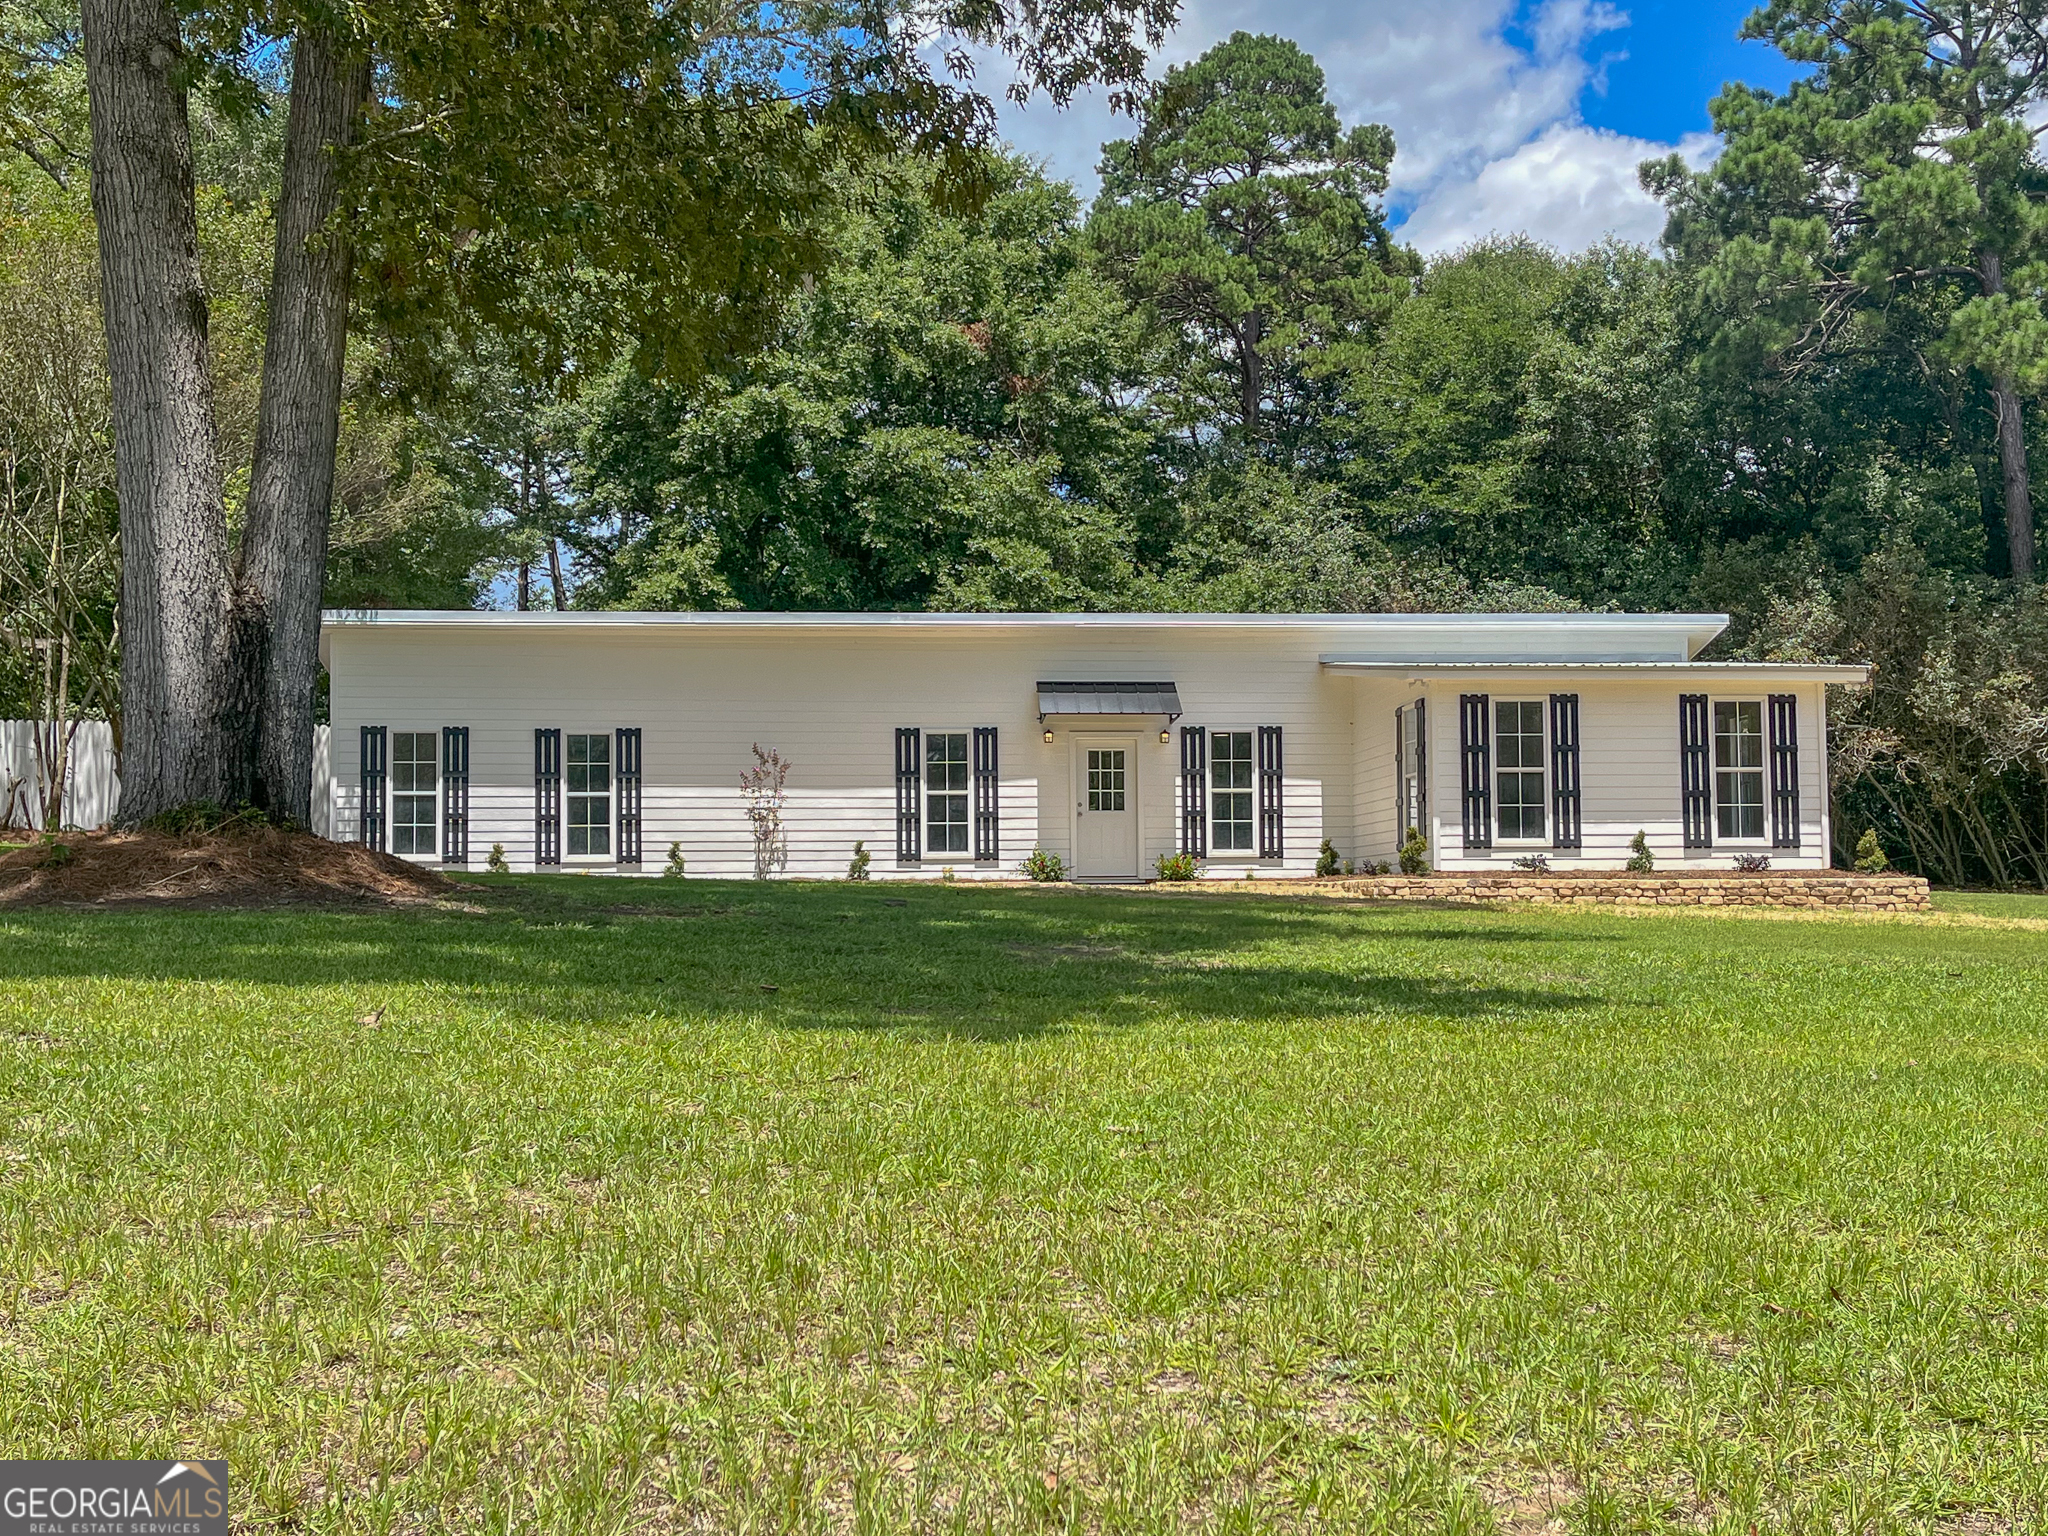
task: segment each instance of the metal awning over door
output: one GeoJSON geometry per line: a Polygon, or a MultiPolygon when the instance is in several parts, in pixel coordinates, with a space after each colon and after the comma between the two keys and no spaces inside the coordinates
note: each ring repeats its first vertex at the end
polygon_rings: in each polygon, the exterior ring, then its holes
{"type": "Polygon", "coordinates": [[[1052,715],[1077,716],[1123,716],[1163,714],[1170,720],[1180,717],[1182,709],[1176,686],[1172,681],[1130,682],[1042,681],[1037,682],[1040,721],[1052,715]]]}

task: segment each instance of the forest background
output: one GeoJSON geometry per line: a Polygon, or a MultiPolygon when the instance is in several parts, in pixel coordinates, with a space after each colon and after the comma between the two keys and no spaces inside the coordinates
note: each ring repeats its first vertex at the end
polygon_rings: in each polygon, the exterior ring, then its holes
{"type": "MultiPolygon", "coordinates": [[[[2033,576],[2032,492],[2048,363],[2048,170],[2034,153],[2048,80],[2048,27],[2031,13],[1953,40],[1940,7],[1778,1],[1748,26],[1811,71],[1782,95],[1730,85],[1711,104],[1722,151],[1705,169],[1651,163],[1642,176],[1670,212],[1662,244],[1559,253],[1533,234],[1494,238],[1425,261],[1389,231],[1383,200],[1397,147],[1386,128],[1340,122],[1314,59],[1283,38],[1239,34],[1165,75],[1103,157],[1095,200],[999,149],[940,167],[910,155],[856,161],[802,211],[831,257],[785,304],[765,343],[694,378],[649,369],[659,336],[595,364],[479,328],[398,332],[367,308],[352,328],[327,581],[329,606],[1248,611],[1709,610],[1733,615],[1718,656],[1873,662],[1875,686],[1831,701],[1839,858],[1872,828],[1893,861],[1949,884],[2048,886],[2048,603],[2033,576]]],[[[0,717],[118,716],[118,515],[82,89],[53,54],[31,112],[9,99],[0,195],[0,717]]],[[[198,94],[194,134],[221,458],[247,466],[253,443],[284,126],[276,103],[198,94]]],[[[18,55],[76,23],[14,8],[3,27],[18,55]]]]}

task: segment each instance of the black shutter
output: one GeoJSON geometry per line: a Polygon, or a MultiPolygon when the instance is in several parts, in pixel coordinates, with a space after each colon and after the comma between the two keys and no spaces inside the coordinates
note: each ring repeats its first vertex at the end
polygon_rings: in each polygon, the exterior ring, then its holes
{"type": "Polygon", "coordinates": [[[1483,694],[1460,695],[1460,734],[1463,812],[1463,846],[1467,852],[1492,848],[1490,745],[1490,697],[1483,694]]]}
{"type": "Polygon", "coordinates": [[[468,863],[469,831],[470,748],[468,727],[446,726],[442,732],[443,817],[443,861],[449,864],[468,863]]]}
{"type": "Polygon", "coordinates": [[[921,732],[916,728],[897,728],[896,734],[895,776],[896,790],[897,857],[900,862],[919,862],[921,858],[921,822],[919,812],[921,765],[921,732]]]}
{"type": "Polygon", "coordinates": [[[1396,739],[1395,762],[1396,824],[1395,841],[1397,847],[1405,841],[1408,811],[1408,777],[1406,759],[1406,732],[1405,710],[1397,707],[1394,713],[1396,739]]]}
{"type": "Polygon", "coordinates": [[[1713,812],[1710,761],[1708,696],[1701,694],[1684,694],[1679,697],[1683,844],[1686,849],[1711,848],[1713,812]]]}
{"type": "Polygon", "coordinates": [[[1203,727],[1183,727],[1180,732],[1182,805],[1180,851],[1202,859],[1207,857],[1207,732],[1203,727]]]}
{"type": "Polygon", "coordinates": [[[536,866],[560,865],[561,792],[561,732],[559,728],[537,728],[535,732],[535,841],[534,862],[536,866]]]}
{"type": "Polygon", "coordinates": [[[1259,856],[1263,859],[1284,859],[1283,772],[1282,728],[1277,726],[1260,726],[1257,731],[1259,792],[1259,856]]]}
{"type": "Polygon", "coordinates": [[[639,864],[642,859],[642,728],[617,728],[615,732],[616,748],[616,831],[617,861],[624,864],[639,864]]]}
{"type": "Polygon", "coordinates": [[[1553,694],[1549,697],[1552,744],[1553,845],[1558,850],[1581,848],[1581,798],[1579,696],[1575,694],[1553,694]]]}
{"type": "MultiPolygon", "coordinates": [[[[1417,698],[1413,706],[1416,720],[1416,760],[1414,771],[1417,787],[1414,826],[1428,838],[1428,808],[1429,800],[1428,759],[1429,755],[1426,706],[1425,698],[1417,698]]],[[[1398,828],[1397,843],[1406,841],[1407,827],[1398,828]]]]}
{"type": "Polygon", "coordinates": [[[387,759],[388,738],[386,726],[365,726],[360,729],[360,770],[361,804],[360,840],[364,847],[377,851],[385,850],[387,759]]]}
{"type": "Polygon", "coordinates": [[[973,763],[975,806],[974,829],[976,861],[997,861],[1000,857],[999,820],[999,784],[997,727],[976,727],[973,732],[973,763]]]}
{"type": "Polygon", "coordinates": [[[1772,843],[1774,847],[1797,849],[1800,845],[1800,819],[1796,695],[1775,694],[1768,697],[1771,791],[1772,843]]]}

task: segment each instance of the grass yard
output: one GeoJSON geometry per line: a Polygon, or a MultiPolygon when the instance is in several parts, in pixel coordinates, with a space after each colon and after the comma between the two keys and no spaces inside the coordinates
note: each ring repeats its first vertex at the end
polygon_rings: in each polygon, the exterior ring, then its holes
{"type": "Polygon", "coordinates": [[[327,1531],[1931,1531],[2039,1531],[2048,1514],[2048,936],[1989,917],[1795,920],[1339,907],[1250,898],[561,879],[488,882],[471,911],[0,912],[0,1443],[11,1456],[226,1455],[240,1528],[327,1531]]]}

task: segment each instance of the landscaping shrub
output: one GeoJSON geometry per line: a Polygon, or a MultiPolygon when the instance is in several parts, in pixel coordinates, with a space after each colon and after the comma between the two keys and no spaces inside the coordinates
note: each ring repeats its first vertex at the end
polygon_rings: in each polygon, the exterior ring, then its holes
{"type": "Polygon", "coordinates": [[[1519,870],[1534,872],[1549,872],[1548,856],[1541,852],[1516,858],[1512,861],[1513,867],[1519,870]]]}
{"type": "Polygon", "coordinates": [[[1646,874],[1654,871],[1655,863],[1654,856],[1648,844],[1645,830],[1639,829],[1632,839],[1630,845],[1631,853],[1625,867],[1631,873],[1646,874]]]}
{"type": "Polygon", "coordinates": [[[1745,873],[1760,873],[1768,870],[1771,862],[1769,856],[1753,853],[1746,853],[1735,856],[1734,866],[1737,871],[1745,873]]]}
{"type": "Polygon", "coordinates": [[[1340,863],[1338,855],[1330,838],[1324,838],[1321,843],[1318,858],[1315,868],[1316,876],[1324,878],[1335,876],[1339,873],[1340,863]]]}
{"type": "Polygon", "coordinates": [[[1881,873],[1889,869],[1890,863],[1875,828],[1868,828],[1856,844],[1853,867],[1856,871],[1867,873],[1881,873]]]}
{"type": "Polygon", "coordinates": [[[672,842],[669,847],[666,863],[662,872],[663,878],[679,880],[686,878],[686,859],[682,852],[680,842],[672,842]]]}
{"type": "Polygon", "coordinates": [[[1427,841],[1419,828],[1411,826],[1398,852],[1398,857],[1400,872],[1405,875],[1420,875],[1430,873],[1430,868],[1427,841]]]}
{"type": "Polygon", "coordinates": [[[1030,880],[1041,882],[1057,882],[1066,879],[1066,872],[1063,862],[1058,855],[1035,845],[1031,852],[1020,864],[1020,873],[1030,880]]]}
{"type": "Polygon", "coordinates": [[[1200,872],[1200,865],[1195,855],[1189,852],[1179,852],[1171,854],[1161,854],[1155,862],[1156,878],[1166,882],[1184,882],[1196,879],[1200,872]]]}
{"type": "Polygon", "coordinates": [[[848,867],[846,877],[849,882],[864,882],[870,880],[871,853],[864,847],[864,840],[856,840],[848,867]]]}
{"type": "Polygon", "coordinates": [[[507,874],[511,873],[503,843],[494,843],[487,858],[486,867],[487,872],[495,874],[507,874]]]}

